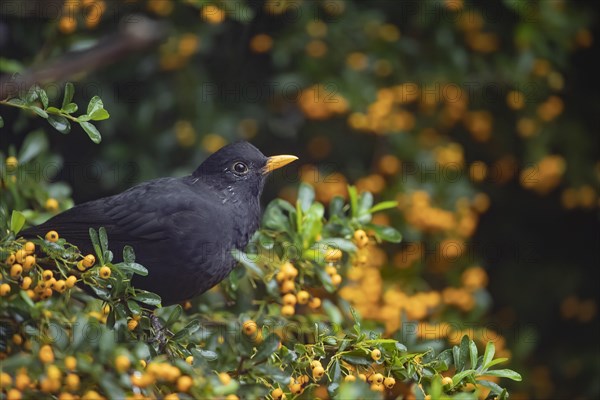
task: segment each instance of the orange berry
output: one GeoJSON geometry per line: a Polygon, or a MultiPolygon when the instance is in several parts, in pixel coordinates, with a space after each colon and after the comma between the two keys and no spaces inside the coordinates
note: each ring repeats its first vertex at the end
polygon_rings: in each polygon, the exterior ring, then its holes
{"type": "Polygon", "coordinates": [[[396,382],[394,378],[392,377],[386,377],[383,382],[384,386],[388,388],[389,389],[393,388],[396,382]]]}
{"type": "Polygon", "coordinates": [[[284,295],[282,299],[284,305],[288,305],[293,306],[297,303],[297,299],[295,295],[290,293],[284,295]]]}
{"type": "Polygon", "coordinates": [[[104,279],[108,279],[111,275],[111,269],[107,266],[103,266],[100,268],[99,275],[100,277],[104,279]]]}
{"type": "Polygon", "coordinates": [[[77,277],[73,275],[70,275],[66,280],[66,284],[67,288],[71,288],[74,287],[77,281],[77,277]]]}
{"type": "Polygon", "coordinates": [[[309,308],[313,309],[318,309],[321,305],[321,299],[317,297],[313,297],[309,302],[308,304],[309,308]]]}
{"type": "Polygon", "coordinates": [[[41,347],[38,353],[38,356],[41,362],[45,364],[53,363],[54,361],[54,355],[53,350],[51,346],[46,344],[41,347]]]}
{"type": "Polygon", "coordinates": [[[71,356],[67,356],[64,360],[65,366],[68,370],[75,370],[77,365],[77,361],[75,357],[71,356]]]}
{"type": "Polygon", "coordinates": [[[35,250],[35,245],[33,242],[27,241],[23,247],[23,248],[27,253],[28,254],[32,254],[35,250]]]}
{"type": "Polygon", "coordinates": [[[282,293],[289,293],[294,291],[295,289],[295,285],[294,281],[290,280],[286,280],[284,281],[283,281],[280,287],[281,294],[282,293]]]}
{"type": "Polygon", "coordinates": [[[286,398],[285,394],[281,388],[275,388],[271,393],[271,397],[275,400],[283,400],[286,398]]]}
{"type": "Polygon", "coordinates": [[[135,330],[136,329],[138,325],[138,321],[134,319],[129,319],[127,323],[128,330],[131,331],[135,330]]]}
{"type": "Polygon", "coordinates": [[[193,379],[189,376],[184,375],[184,376],[179,377],[177,381],[177,390],[180,392],[188,392],[191,387],[192,387],[193,383],[193,379]]]}
{"type": "Polygon", "coordinates": [[[53,289],[60,293],[62,293],[67,289],[65,280],[61,279],[53,283],[53,289]]]}
{"type": "Polygon", "coordinates": [[[244,321],[242,328],[244,334],[248,336],[252,336],[252,335],[256,334],[258,326],[257,325],[255,321],[249,320],[245,322],[244,321]]]}
{"type": "Polygon", "coordinates": [[[375,349],[371,351],[371,358],[375,361],[376,361],[380,360],[382,355],[380,350],[379,349],[375,349]]]}
{"type": "Polygon", "coordinates": [[[231,378],[230,375],[224,372],[218,374],[218,377],[221,383],[226,386],[227,385],[231,382],[231,378]]]}
{"type": "Polygon", "coordinates": [[[71,391],[75,391],[79,389],[80,382],[80,378],[77,374],[69,373],[65,378],[65,386],[71,391]]]}
{"type": "Polygon", "coordinates": [[[186,357],[185,361],[190,365],[193,365],[194,357],[190,355],[191,356],[186,357]]]}
{"type": "Polygon", "coordinates": [[[290,305],[284,305],[281,309],[281,315],[285,316],[286,317],[290,317],[294,315],[295,314],[295,310],[294,306],[290,305]]]}
{"type": "Polygon", "coordinates": [[[30,271],[33,266],[35,265],[36,261],[36,260],[35,256],[29,255],[25,258],[25,260],[23,264],[23,268],[26,272],[30,271]]]}
{"type": "Polygon", "coordinates": [[[4,283],[0,285],[0,296],[2,296],[2,297],[7,295],[10,293],[11,289],[10,285],[6,283],[4,283]]]}
{"type": "Polygon", "coordinates": [[[307,291],[303,290],[299,291],[296,297],[299,304],[307,304],[309,300],[310,296],[310,295],[307,291]]]}
{"type": "Polygon", "coordinates": [[[11,266],[10,273],[11,278],[15,279],[19,278],[22,274],[23,270],[23,267],[19,264],[16,263],[11,266]]]}
{"type": "Polygon", "coordinates": [[[57,232],[53,230],[51,231],[50,231],[45,235],[45,239],[50,242],[57,242],[59,238],[59,236],[57,232]]]}
{"type": "Polygon", "coordinates": [[[345,375],[344,381],[347,382],[352,382],[356,381],[356,376],[352,375],[347,375],[346,377],[345,375]]]}
{"type": "Polygon", "coordinates": [[[448,385],[452,385],[453,383],[453,381],[451,377],[443,377],[442,381],[442,385],[444,386],[448,385]]]}
{"type": "Polygon", "coordinates": [[[320,366],[318,366],[313,369],[312,374],[314,379],[317,380],[321,379],[325,372],[324,368],[320,366]]]}
{"type": "Polygon", "coordinates": [[[337,274],[333,275],[331,277],[332,284],[335,286],[339,286],[341,284],[342,280],[342,279],[341,275],[337,274]]]}
{"type": "Polygon", "coordinates": [[[53,271],[49,270],[44,270],[42,274],[42,278],[46,281],[48,281],[52,279],[53,277],[53,271]]]}
{"type": "Polygon", "coordinates": [[[12,265],[16,260],[15,254],[13,253],[12,253],[6,258],[5,263],[8,265],[12,265]]]}
{"type": "Polygon", "coordinates": [[[88,268],[92,267],[95,263],[95,256],[91,254],[88,254],[83,258],[82,263],[84,267],[88,268]]]}
{"type": "Polygon", "coordinates": [[[118,355],[115,359],[115,369],[119,372],[123,372],[129,369],[131,364],[129,357],[125,355],[118,355]]]}
{"type": "Polygon", "coordinates": [[[353,237],[357,247],[362,248],[366,246],[369,242],[369,239],[365,231],[361,229],[355,231],[353,237]]]}

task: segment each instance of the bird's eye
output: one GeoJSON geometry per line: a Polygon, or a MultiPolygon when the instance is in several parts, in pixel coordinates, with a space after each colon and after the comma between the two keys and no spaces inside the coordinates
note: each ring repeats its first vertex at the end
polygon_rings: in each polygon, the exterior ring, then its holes
{"type": "Polygon", "coordinates": [[[247,165],[241,162],[236,162],[233,166],[233,171],[237,174],[244,174],[248,172],[248,169],[247,165]]]}

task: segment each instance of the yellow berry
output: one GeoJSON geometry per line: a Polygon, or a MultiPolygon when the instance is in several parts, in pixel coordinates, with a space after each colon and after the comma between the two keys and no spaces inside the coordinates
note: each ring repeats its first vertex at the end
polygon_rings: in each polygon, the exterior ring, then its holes
{"type": "Polygon", "coordinates": [[[251,320],[247,320],[249,321],[244,322],[243,327],[242,325],[243,333],[248,336],[253,336],[257,331],[258,327],[255,321],[251,320]]]}
{"type": "Polygon", "coordinates": [[[138,321],[134,319],[129,319],[127,323],[128,330],[131,331],[135,330],[136,329],[138,325],[138,321]]]}
{"type": "Polygon", "coordinates": [[[68,370],[75,370],[77,365],[77,361],[75,357],[71,356],[67,356],[64,360],[65,366],[68,370]]]}
{"type": "Polygon", "coordinates": [[[237,395],[233,394],[230,394],[225,397],[225,400],[239,400],[239,397],[237,395]]]}
{"type": "Polygon", "coordinates": [[[281,267],[281,271],[284,275],[286,279],[292,280],[296,278],[298,274],[298,270],[289,262],[285,262],[281,267]]]}
{"type": "Polygon", "coordinates": [[[71,373],[65,377],[65,384],[70,391],[75,391],[79,389],[80,381],[80,379],[78,375],[71,373]]]}
{"type": "Polygon", "coordinates": [[[5,283],[0,285],[0,296],[5,296],[9,294],[11,290],[11,288],[9,284],[5,283]]]}
{"type": "Polygon", "coordinates": [[[383,375],[380,373],[375,373],[369,377],[372,383],[381,384],[383,383],[384,379],[383,375]]]}
{"type": "Polygon", "coordinates": [[[189,376],[184,375],[184,376],[179,377],[177,381],[177,390],[180,392],[186,392],[192,387],[193,383],[193,379],[189,376]]]}
{"type": "Polygon", "coordinates": [[[366,375],[361,373],[361,374],[358,375],[358,378],[363,381],[366,382],[367,380],[367,379],[366,375]]]}
{"type": "Polygon", "coordinates": [[[12,337],[12,340],[15,345],[20,346],[23,342],[23,340],[22,336],[18,334],[14,334],[12,337]]]}
{"type": "Polygon", "coordinates": [[[16,157],[12,156],[10,156],[6,158],[5,163],[8,168],[9,166],[9,169],[13,169],[14,168],[18,165],[18,161],[16,157]]]}
{"type": "Polygon", "coordinates": [[[45,203],[45,209],[51,212],[55,212],[59,210],[59,204],[57,200],[53,198],[48,198],[45,203]]]}
{"type": "Polygon", "coordinates": [[[230,375],[224,372],[218,374],[218,377],[220,381],[223,385],[228,385],[231,381],[231,379],[230,375]]]}
{"type": "Polygon", "coordinates": [[[371,351],[371,358],[375,361],[377,361],[382,358],[381,357],[382,355],[380,350],[379,349],[375,349],[371,351]]]}
{"type": "Polygon", "coordinates": [[[0,374],[0,388],[6,388],[11,386],[12,384],[12,378],[8,373],[2,372],[0,374]]]}
{"type": "Polygon", "coordinates": [[[288,305],[293,306],[296,304],[297,300],[296,296],[293,294],[289,293],[285,295],[284,295],[282,299],[284,305],[288,305]]]}
{"type": "Polygon", "coordinates": [[[318,360],[312,360],[310,364],[311,369],[313,370],[318,367],[322,367],[322,363],[318,360]]]}
{"type": "Polygon", "coordinates": [[[93,390],[89,390],[82,396],[82,400],[99,400],[104,398],[97,392],[93,390]]]}
{"type": "Polygon", "coordinates": [[[29,255],[25,258],[23,265],[23,268],[26,272],[31,270],[31,268],[35,265],[36,261],[36,260],[35,256],[29,255]]]}
{"type": "Polygon", "coordinates": [[[371,390],[380,392],[384,390],[384,386],[380,383],[372,383],[370,387],[371,390]]]}
{"type": "Polygon", "coordinates": [[[340,285],[342,281],[342,279],[341,275],[337,274],[333,275],[331,277],[332,284],[336,286],[340,285]]]}
{"type": "Polygon", "coordinates": [[[282,315],[286,317],[290,317],[294,315],[295,314],[295,310],[294,306],[290,305],[283,305],[281,309],[281,315],[282,315]]]}
{"type": "Polygon", "coordinates": [[[62,293],[67,289],[65,280],[60,279],[53,284],[53,289],[60,293],[62,293]]]}
{"type": "Polygon", "coordinates": [[[15,259],[17,263],[21,264],[25,262],[25,258],[27,257],[28,253],[23,249],[19,249],[21,250],[17,250],[15,254],[15,259]]]}
{"type": "Polygon", "coordinates": [[[185,361],[190,365],[193,365],[194,357],[190,355],[191,356],[186,357],[185,361]]]}
{"type": "Polygon", "coordinates": [[[128,357],[124,355],[118,355],[115,359],[115,367],[118,372],[123,372],[129,369],[131,364],[129,357],[128,357]]]}
{"type": "Polygon", "coordinates": [[[347,375],[346,377],[345,375],[344,381],[347,382],[352,382],[356,381],[356,376],[352,375],[347,375]]]}
{"type": "Polygon", "coordinates": [[[388,388],[389,389],[393,388],[396,382],[394,378],[392,377],[386,377],[384,380],[384,386],[388,388]]]}
{"type": "Polygon", "coordinates": [[[56,231],[52,230],[53,231],[49,231],[45,236],[45,239],[50,242],[54,242],[58,241],[59,237],[58,233],[56,231]]]}
{"type": "Polygon", "coordinates": [[[307,304],[309,300],[310,296],[310,295],[307,291],[303,290],[299,291],[296,297],[297,297],[297,302],[300,304],[307,304]]]}
{"type": "Polygon", "coordinates": [[[292,394],[297,395],[301,394],[303,391],[302,385],[299,383],[294,383],[289,386],[289,388],[292,394]]]}
{"type": "Polygon", "coordinates": [[[88,268],[92,267],[95,263],[95,256],[91,254],[87,254],[82,261],[83,266],[87,268],[88,268]]]}
{"type": "Polygon", "coordinates": [[[45,288],[41,294],[40,295],[41,299],[45,300],[52,296],[53,292],[51,288],[45,288]]]}
{"type": "Polygon", "coordinates": [[[74,287],[77,281],[77,277],[73,275],[70,275],[66,280],[66,284],[67,288],[71,288],[74,287]]]}
{"type": "Polygon", "coordinates": [[[309,308],[313,309],[318,309],[321,305],[321,299],[317,297],[313,297],[309,302],[308,304],[309,308]]]}
{"type": "Polygon", "coordinates": [[[319,366],[318,366],[314,368],[312,372],[313,377],[315,380],[319,380],[324,375],[325,371],[323,367],[319,366]]]}
{"type": "Polygon", "coordinates": [[[29,377],[26,372],[24,373],[18,373],[15,378],[15,388],[22,391],[24,390],[30,385],[31,381],[29,377]]]}
{"type": "Polygon", "coordinates": [[[295,289],[295,284],[293,280],[287,280],[283,281],[280,287],[281,294],[282,293],[289,293],[294,291],[295,289]]]}
{"type": "Polygon", "coordinates": [[[8,390],[6,398],[6,400],[21,400],[22,398],[22,393],[20,390],[16,389],[13,388],[13,389],[8,390]]]}
{"type": "Polygon", "coordinates": [[[99,273],[100,277],[104,279],[108,279],[111,275],[111,269],[107,266],[102,266],[100,269],[99,273]]]}
{"type": "Polygon", "coordinates": [[[442,381],[442,385],[444,386],[448,385],[452,385],[453,381],[451,377],[443,377],[442,381]]]}
{"type": "Polygon", "coordinates": [[[16,279],[20,277],[23,271],[23,267],[19,264],[16,263],[11,266],[10,273],[11,278],[16,279]]]}
{"type": "Polygon", "coordinates": [[[275,400],[282,400],[286,398],[285,394],[281,388],[275,388],[271,393],[271,397],[275,400]]]}
{"type": "Polygon", "coordinates": [[[41,347],[38,354],[39,358],[42,363],[47,364],[54,362],[54,355],[53,350],[51,346],[46,344],[41,347]]]}
{"type": "Polygon", "coordinates": [[[339,249],[332,248],[328,248],[326,251],[325,256],[325,261],[330,262],[335,262],[339,261],[342,257],[342,251],[339,249]]]}
{"type": "Polygon", "coordinates": [[[83,260],[81,260],[77,262],[76,266],[79,271],[83,272],[87,269],[83,264],[83,260]]]}
{"type": "Polygon", "coordinates": [[[13,253],[12,253],[6,258],[5,263],[8,265],[12,265],[16,260],[15,254],[13,253]]]}
{"type": "Polygon", "coordinates": [[[369,239],[365,231],[361,229],[354,231],[354,240],[358,248],[362,248],[366,246],[369,242],[369,239]]]}
{"type": "Polygon", "coordinates": [[[49,270],[44,270],[42,274],[42,278],[46,281],[48,281],[53,278],[53,271],[49,270]]]}
{"type": "Polygon", "coordinates": [[[29,241],[28,242],[27,241],[23,247],[27,254],[31,254],[34,253],[35,249],[35,245],[33,242],[29,241]]]}

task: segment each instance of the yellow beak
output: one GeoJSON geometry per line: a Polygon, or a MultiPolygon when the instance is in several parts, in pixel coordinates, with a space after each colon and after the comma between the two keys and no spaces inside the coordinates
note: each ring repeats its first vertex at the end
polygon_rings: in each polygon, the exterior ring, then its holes
{"type": "Polygon", "coordinates": [[[267,159],[267,163],[263,169],[263,174],[267,174],[292,162],[298,159],[298,157],[291,155],[279,155],[277,156],[272,156],[267,159]]]}

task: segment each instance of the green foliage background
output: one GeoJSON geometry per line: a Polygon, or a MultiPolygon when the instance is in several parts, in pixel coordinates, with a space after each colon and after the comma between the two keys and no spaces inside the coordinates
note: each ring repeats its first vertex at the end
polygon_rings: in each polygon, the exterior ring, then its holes
{"type": "MultiPolygon", "coordinates": [[[[554,0],[475,2],[454,0],[398,1],[184,1],[141,0],[93,2],[29,1],[18,7],[0,9],[4,35],[0,63],[4,80],[80,49],[109,49],[122,40],[127,27],[140,27],[146,17],[161,24],[162,39],[143,48],[111,53],[110,59],[86,65],[67,79],[75,82],[75,103],[82,105],[99,94],[111,118],[96,124],[102,134],[102,143],[96,146],[77,125],[67,137],[53,131],[43,119],[9,106],[0,107],[3,174],[6,156],[15,155],[21,163],[36,159],[24,172],[34,179],[18,188],[36,201],[24,205],[2,188],[3,209],[43,209],[49,197],[57,199],[60,207],[114,193],[148,178],[188,173],[221,144],[241,138],[250,140],[266,154],[292,153],[301,157],[301,170],[275,175],[267,188],[264,201],[279,195],[291,199],[300,177],[316,186],[318,200],[328,201],[334,193],[345,194],[345,182],[353,182],[384,200],[400,200],[401,206],[388,221],[404,234],[406,251],[415,242],[429,250],[406,270],[393,265],[400,248],[388,247],[386,284],[397,282],[407,290],[458,286],[463,269],[480,264],[489,275],[489,297],[479,298],[474,312],[444,315],[446,321],[487,324],[506,338],[512,356],[511,367],[523,373],[525,382],[518,384],[517,393],[530,398],[591,398],[598,394],[598,294],[593,272],[598,262],[598,187],[600,179],[600,145],[597,133],[598,83],[597,11],[591,2],[554,0]],[[472,231],[436,225],[443,214],[433,212],[433,222],[419,218],[423,211],[414,207],[414,192],[428,192],[428,210],[442,210],[462,219],[460,203],[483,211],[467,214],[472,231]],[[442,268],[436,252],[451,242],[467,249],[442,268]],[[393,156],[402,166],[391,170],[381,165],[385,155],[393,156]]],[[[52,77],[39,84],[48,91],[51,105],[62,102],[62,82],[52,77]]],[[[31,222],[48,217],[55,210],[29,215],[31,222]]],[[[68,56],[60,59],[59,70],[74,60],[68,56]]]]}

